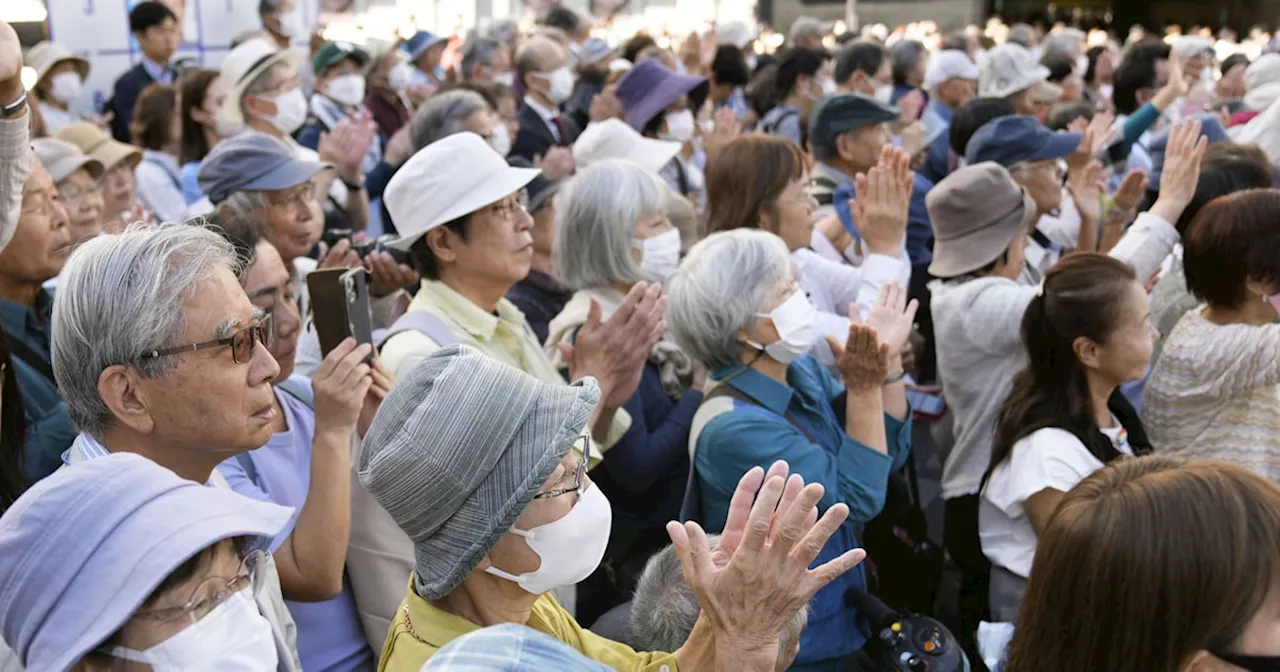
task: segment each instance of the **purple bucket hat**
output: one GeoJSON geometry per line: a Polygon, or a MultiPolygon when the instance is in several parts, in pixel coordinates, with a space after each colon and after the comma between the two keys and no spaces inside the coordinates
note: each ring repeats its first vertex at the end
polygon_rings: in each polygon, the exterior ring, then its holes
{"type": "Polygon", "coordinates": [[[655,57],[643,61],[630,70],[619,82],[616,94],[623,107],[625,121],[637,131],[643,131],[644,126],[657,115],[678,100],[681,96],[708,85],[705,77],[678,74],[668,69],[655,57]]]}

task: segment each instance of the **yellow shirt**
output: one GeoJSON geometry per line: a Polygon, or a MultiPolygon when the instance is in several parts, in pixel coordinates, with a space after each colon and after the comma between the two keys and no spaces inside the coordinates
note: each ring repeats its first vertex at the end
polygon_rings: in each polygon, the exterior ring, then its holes
{"type": "MultiPolygon", "coordinates": [[[[478,625],[437,608],[414,592],[411,579],[409,591],[396,614],[380,657],[379,672],[418,672],[429,659],[451,640],[478,629],[478,625]]],[[[544,594],[535,602],[526,625],[569,645],[587,657],[623,672],[677,672],[676,660],[674,654],[662,652],[639,653],[623,644],[603,638],[583,628],[556,601],[550,594],[544,594]]]]}
{"type": "MultiPolygon", "coordinates": [[[[521,370],[547,383],[565,384],[564,380],[538,342],[521,311],[505,298],[498,302],[495,314],[488,312],[440,281],[424,281],[408,310],[427,310],[441,320],[460,343],[473,348],[498,361],[521,370]]],[[[417,331],[406,331],[397,334],[386,342],[380,353],[383,364],[398,378],[403,378],[417,364],[442,347],[425,334],[417,331]]],[[[632,421],[624,409],[619,408],[615,414],[613,424],[604,448],[610,447],[626,433],[632,421]]]]}

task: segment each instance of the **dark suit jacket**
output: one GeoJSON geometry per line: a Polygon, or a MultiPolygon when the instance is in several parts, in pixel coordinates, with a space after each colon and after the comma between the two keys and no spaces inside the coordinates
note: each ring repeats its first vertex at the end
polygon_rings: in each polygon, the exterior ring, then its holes
{"type": "Polygon", "coordinates": [[[518,118],[519,128],[509,156],[516,156],[524,158],[532,162],[536,156],[544,156],[551,147],[558,146],[571,146],[582,131],[569,115],[561,115],[561,122],[564,128],[564,139],[558,143],[547,125],[535,110],[526,105],[520,112],[518,118]]]}
{"type": "Polygon", "coordinates": [[[155,81],[146,71],[141,62],[122,74],[116,81],[113,88],[112,107],[114,111],[114,118],[111,124],[112,137],[121,142],[128,143],[132,142],[129,128],[136,101],[142,90],[155,81]]]}

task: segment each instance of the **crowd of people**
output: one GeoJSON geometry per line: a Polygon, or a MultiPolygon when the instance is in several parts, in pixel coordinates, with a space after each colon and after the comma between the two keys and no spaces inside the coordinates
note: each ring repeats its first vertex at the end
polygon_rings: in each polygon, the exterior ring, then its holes
{"type": "Polygon", "coordinates": [[[584,16],[557,5],[529,26],[490,21],[458,37],[420,32],[394,44],[315,40],[308,51],[289,46],[306,34],[293,0],[263,0],[261,30],[239,36],[216,70],[173,62],[183,17],[165,2],[143,0],[128,15],[143,58],[119,78],[101,116],[81,117],[72,108],[91,66],[65,45],[44,41],[24,53],[12,28],[0,24],[0,669],[487,670],[880,670],[891,660],[963,650],[973,670],[1273,670],[1280,655],[1280,196],[1280,55],[1200,33],[1116,36],[1062,25],[942,34],[919,27],[838,35],[815,18],[798,19],[777,54],[755,50],[745,25],[724,25],[673,48],[643,32],[615,45],[584,16]],[[361,267],[369,301],[334,344],[316,316],[336,308],[311,280],[361,267]],[[919,508],[915,453],[925,434],[942,459],[943,528],[922,531],[903,520],[919,508]],[[933,613],[944,625],[926,647],[882,630],[880,610],[933,613]],[[940,539],[959,594],[943,595],[923,541],[940,539]]]}

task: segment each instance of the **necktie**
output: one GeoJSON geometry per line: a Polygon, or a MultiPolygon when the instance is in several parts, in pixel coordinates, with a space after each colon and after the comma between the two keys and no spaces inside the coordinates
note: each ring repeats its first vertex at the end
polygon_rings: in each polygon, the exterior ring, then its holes
{"type": "Polygon", "coordinates": [[[563,121],[560,116],[556,116],[551,120],[556,129],[558,136],[557,144],[560,146],[567,146],[567,135],[563,121]]]}

